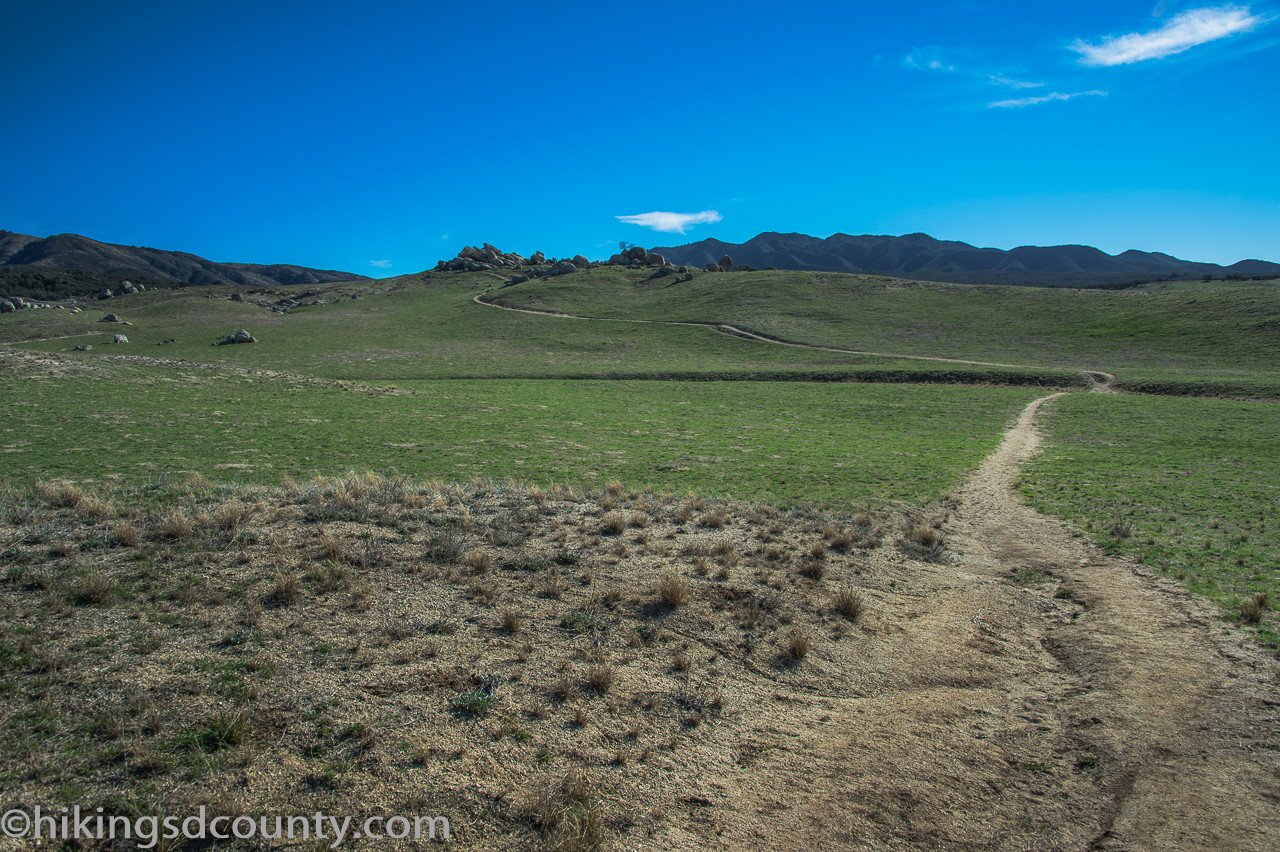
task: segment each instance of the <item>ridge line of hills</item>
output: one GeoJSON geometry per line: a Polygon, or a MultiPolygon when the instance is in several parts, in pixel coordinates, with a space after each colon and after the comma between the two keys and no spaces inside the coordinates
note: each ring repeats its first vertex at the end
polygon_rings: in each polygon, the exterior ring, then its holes
{"type": "Polygon", "coordinates": [[[74,234],[59,234],[43,238],[0,230],[0,294],[37,299],[57,299],[92,295],[103,289],[116,289],[124,279],[148,288],[227,284],[249,288],[369,280],[367,276],[332,270],[321,270],[288,264],[227,263],[211,261],[190,253],[100,242],[74,234]]]}
{"type": "Polygon", "coordinates": [[[651,248],[674,264],[704,268],[728,255],[734,263],[763,268],[880,275],[948,283],[1024,285],[1058,287],[1100,287],[1139,284],[1154,280],[1205,278],[1280,278],[1280,264],[1255,259],[1243,260],[1229,266],[1183,260],[1164,253],[1129,250],[1113,256],[1089,245],[1023,246],[1009,250],[977,247],[963,242],[938,240],[920,232],[901,236],[836,234],[824,239],[796,233],[765,232],[744,243],[736,244],[709,239],[679,246],[651,248]]]}

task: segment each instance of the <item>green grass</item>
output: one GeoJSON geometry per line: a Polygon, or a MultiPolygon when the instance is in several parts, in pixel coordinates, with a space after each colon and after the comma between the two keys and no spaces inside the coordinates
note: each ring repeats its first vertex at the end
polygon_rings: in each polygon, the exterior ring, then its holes
{"type": "Polygon", "coordinates": [[[497,291],[492,295],[506,305],[599,317],[732,323],[784,339],[878,353],[915,354],[1033,366],[1103,370],[1118,375],[1123,383],[1164,382],[1164,390],[1193,389],[1280,397],[1280,348],[1273,344],[1280,327],[1280,286],[1259,285],[1188,290],[1105,291],[917,283],[862,276],[790,272],[705,274],[687,283],[666,285],[611,270],[593,270],[581,275],[527,283],[497,291]]]}
{"type": "Polygon", "coordinates": [[[1068,371],[1014,371],[817,351],[741,339],[706,328],[630,322],[581,321],[516,313],[474,303],[473,297],[496,282],[486,275],[425,275],[365,284],[359,300],[341,296],[362,287],[352,285],[324,294],[329,303],[278,314],[253,305],[229,301],[229,288],[201,288],[146,293],[92,304],[83,312],[37,311],[8,315],[0,325],[0,341],[18,342],[36,351],[67,352],[85,342],[95,348],[82,359],[124,355],[230,364],[244,368],[280,370],[324,377],[382,382],[419,379],[473,377],[734,377],[872,380],[911,378],[930,381],[1062,384],[1080,379],[1068,371]],[[214,342],[242,327],[251,330],[259,344],[215,347],[214,342]],[[125,327],[98,321],[110,311],[133,324],[125,327]],[[110,343],[113,333],[125,333],[131,342],[119,346],[110,343]],[[156,345],[173,337],[177,344],[156,345]]]}
{"type": "Polygon", "coordinates": [[[1269,642],[1277,640],[1274,604],[1280,597],[1280,413],[1275,404],[1183,398],[1078,394],[1058,399],[1040,410],[1046,449],[1024,469],[1022,493],[1040,511],[1079,521],[1109,551],[1140,556],[1149,567],[1184,581],[1188,587],[1221,603],[1229,616],[1238,616],[1240,603],[1258,592],[1268,593],[1273,609],[1263,621],[1269,642]]]}
{"type": "Polygon", "coordinates": [[[456,479],[513,477],[534,482],[586,482],[618,478],[634,486],[833,504],[932,499],[951,488],[995,446],[1004,427],[1038,391],[1029,389],[760,382],[645,382],[456,380],[403,383],[396,393],[217,370],[116,362],[96,365],[83,376],[14,375],[1,402],[0,448],[5,454],[4,481],[16,484],[53,476],[141,483],[170,471],[199,471],[215,479],[271,483],[283,478],[361,470],[456,479]]]}

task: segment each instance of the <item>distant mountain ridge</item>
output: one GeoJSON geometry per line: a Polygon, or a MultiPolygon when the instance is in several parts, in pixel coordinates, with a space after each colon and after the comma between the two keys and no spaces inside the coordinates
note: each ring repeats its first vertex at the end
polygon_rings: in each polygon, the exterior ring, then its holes
{"type": "Polygon", "coordinates": [[[1280,277],[1280,264],[1257,260],[1244,260],[1229,266],[1181,260],[1168,254],[1129,250],[1114,256],[1089,246],[1071,245],[1046,247],[1024,246],[1007,251],[994,248],[980,248],[963,242],[938,240],[923,233],[894,236],[836,234],[824,239],[793,233],[765,232],[744,243],[734,244],[711,239],[675,247],[652,248],[674,264],[701,267],[730,255],[735,265],[746,264],[759,269],[768,268],[869,274],[954,283],[982,283],[1018,285],[1094,287],[1149,280],[1211,276],[1280,277]]]}
{"type": "Polygon", "coordinates": [[[331,270],[321,270],[286,264],[273,265],[214,262],[189,253],[106,243],[73,234],[61,234],[42,238],[0,230],[0,295],[16,295],[38,299],[88,295],[104,287],[116,287],[125,279],[151,287],[228,284],[248,288],[300,284],[320,284],[345,281],[368,280],[366,276],[331,270]]]}

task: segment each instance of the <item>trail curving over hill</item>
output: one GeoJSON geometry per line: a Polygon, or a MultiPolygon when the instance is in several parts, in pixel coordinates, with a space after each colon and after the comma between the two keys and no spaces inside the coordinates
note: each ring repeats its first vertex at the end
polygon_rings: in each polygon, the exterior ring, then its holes
{"type": "MultiPolygon", "coordinates": [[[[742,339],[783,346],[852,355],[922,361],[938,363],[993,367],[1011,369],[1038,370],[1044,368],[1025,365],[920,355],[840,348],[787,340],[734,326],[728,323],[631,319],[584,316],[555,311],[512,307],[483,299],[484,292],[473,296],[473,301],[484,306],[521,313],[565,319],[625,323],[682,326],[705,328],[742,339]]],[[[1094,391],[1116,392],[1112,386],[1116,376],[1101,371],[1080,369],[1094,391]]]]}

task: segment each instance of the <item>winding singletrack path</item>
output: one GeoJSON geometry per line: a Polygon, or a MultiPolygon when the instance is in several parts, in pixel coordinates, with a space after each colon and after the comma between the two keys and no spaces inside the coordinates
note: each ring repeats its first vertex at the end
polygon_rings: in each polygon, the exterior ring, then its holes
{"type": "MultiPolygon", "coordinates": [[[[708,770],[706,782],[732,802],[732,816],[716,821],[714,836],[696,830],[667,838],[664,846],[737,849],[767,841],[773,848],[822,850],[891,848],[1153,850],[1280,850],[1280,698],[1272,660],[1224,622],[1214,605],[1124,559],[1107,557],[1066,524],[1041,515],[1022,502],[1014,488],[1020,467],[1038,448],[1035,415],[1060,392],[1030,402],[998,447],[964,485],[948,527],[952,563],[939,575],[929,618],[918,618],[897,641],[901,681],[938,679],[922,661],[908,662],[926,640],[939,660],[967,660],[974,649],[1002,659],[969,685],[956,670],[957,686],[972,687],[956,701],[937,688],[905,701],[903,692],[814,702],[791,699],[784,720],[762,708],[758,724],[741,738],[738,753],[767,756],[708,770]],[[1038,619],[1007,594],[1009,577],[1043,576],[1046,601],[1038,619]],[[1019,752],[1041,757],[1021,763],[1044,775],[1030,784],[1016,782],[1019,752]],[[970,727],[994,730],[992,749],[974,748],[970,727]]],[[[702,327],[760,342],[852,354],[1004,367],[1021,365],[823,347],[779,340],[721,323],[664,322],[702,327]]],[[[588,317],[499,305],[476,296],[475,302],[495,308],[569,319],[661,323],[588,317]]],[[[1082,369],[1092,392],[1113,392],[1114,375],[1082,369]]]]}
{"type": "Polygon", "coordinates": [[[1248,850],[1280,849],[1280,698],[1269,658],[1224,623],[1210,604],[1124,560],[1107,558],[1066,525],[1040,515],[1021,502],[1012,486],[1022,463],[1036,450],[1035,414],[1058,394],[1034,400],[958,495],[958,507],[946,526],[950,553],[942,566],[906,560],[898,553],[876,552],[863,578],[874,590],[877,560],[909,608],[867,613],[858,638],[870,678],[852,694],[826,695],[780,690],[751,707],[727,742],[698,755],[698,777],[677,801],[695,803],[662,833],[623,844],[624,849],[775,849],[838,852],[845,850],[1248,850]],[[1042,578],[1031,586],[1009,581],[1028,574],[1042,578]]]}
{"type": "MultiPolygon", "coordinates": [[[[1033,370],[1044,368],[1024,365],[919,355],[839,348],[786,340],[743,329],[726,323],[683,321],[672,321],[595,317],[571,314],[557,311],[513,307],[485,300],[483,292],[472,297],[474,302],[485,306],[508,311],[563,319],[642,324],[685,326],[705,328],[734,337],[775,345],[853,355],[954,364],[1033,370]]],[[[1113,392],[1114,375],[1096,370],[1080,370],[1095,391],[1113,392]]]]}

